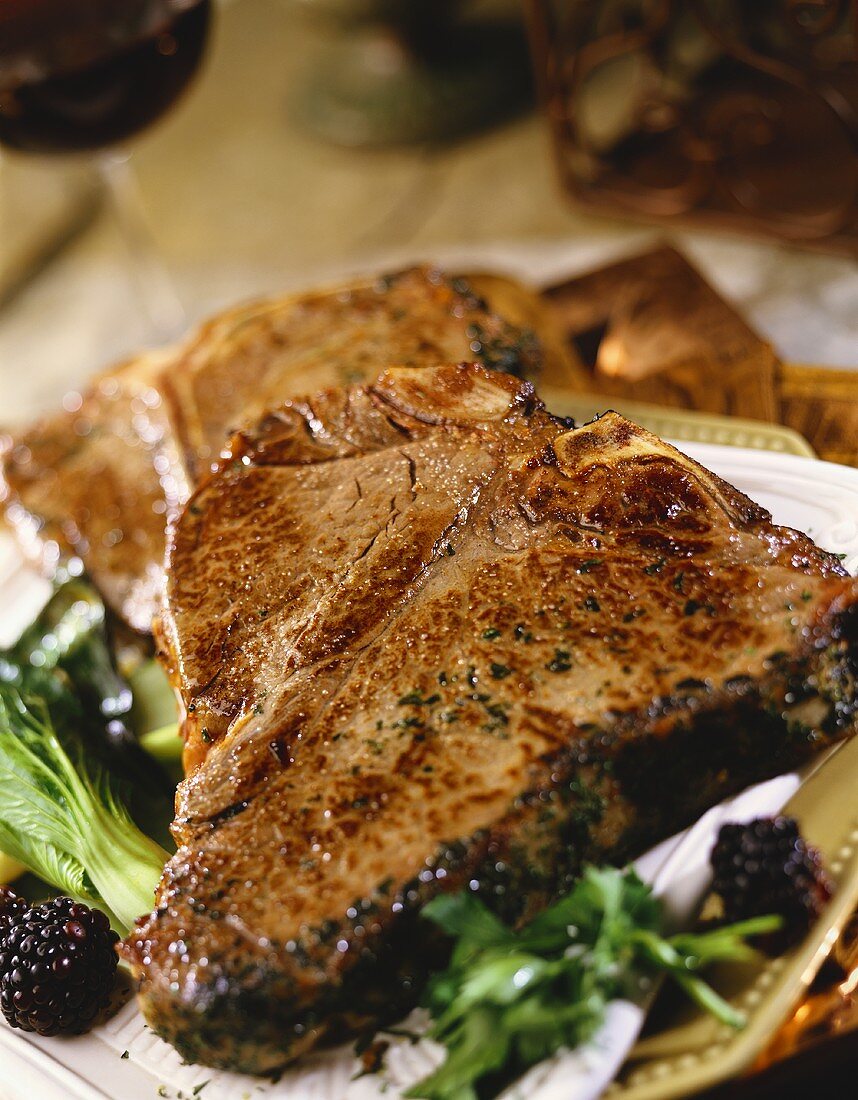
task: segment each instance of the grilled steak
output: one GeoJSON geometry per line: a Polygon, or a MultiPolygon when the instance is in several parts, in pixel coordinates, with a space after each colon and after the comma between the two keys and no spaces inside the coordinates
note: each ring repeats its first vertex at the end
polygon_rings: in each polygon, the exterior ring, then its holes
{"type": "Polygon", "coordinates": [[[147,355],[96,381],[75,411],[52,416],[14,438],[5,438],[1,451],[5,515],[23,549],[50,576],[65,555],[74,554],[81,558],[105,600],[135,629],[147,632],[162,595],[166,521],[188,499],[189,481],[167,409],[158,387],[161,369],[169,357],[147,355]]]}
{"type": "Polygon", "coordinates": [[[418,910],[434,893],[470,886],[509,920],[530,915],[570,885],[584,860],[624,860],[694,819],[706,807],[753,781],[781,772],[856,728],[857,585],[834,558],[679,452],[614,413],[578,429],[547,414],[529,384],[473,366],[386,371],[374,383],[289,403],[234,439],[228,461],[195,492],[172,536],[161,643],[184,700],[190,776],[179,788],[174,833],[180,849],[166,867],[153,915],[140,921],[122,949],[141,981],[141,1003],[149,1024],[190,1060],[261,1074],[359,1025],[399,1016],[412,1003],[430,954],[418,910]]]}
{"type": "MultiPolygon", "coordinates": [[[[293,395],[376,375],[380,365],[423,365],[475,356],[491,367],[530,377],[539,375],[544,358],[533,332],[502,321],[460,280],[448,280],[435,270],[420,268],[383,278],[237,308],[214,318],[181,347],[157,356],[147,355],[99,378],[82,400],[5,442],[2,455],[6,514],[27,549],[51,572],[61,554],[77,554],[109,603],[136,631],[148,632],[162,592],[165,523],[218,454],[229,433],[293,395]]],[[[548,374],[563,382],[568,365],[550,327],[546,330],[548,374]]],[[[505,301],[530,300],[523,288],[507,289],[505,301]]]]}

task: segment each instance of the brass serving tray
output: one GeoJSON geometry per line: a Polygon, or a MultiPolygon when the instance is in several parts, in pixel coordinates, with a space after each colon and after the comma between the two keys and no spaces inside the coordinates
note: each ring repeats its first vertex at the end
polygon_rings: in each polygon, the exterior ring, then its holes
{"type": "Polygon", "coordinates": [[[801,787],[783,810],[798,820],[806,837],[823,852],[837,889],[820,922],[791,953],[772,959],[761,958],[757,963],[708,972],[714,986],[747,1016],[747,1026],[739,1032],[719,1024],[712,1018],[678,1006],[660,1028],[638,1041],[617,1078],[604,1095],[629,1100],[662,1100],[689,1095],[748,1071],[802,997],[858,906],[858,815],[854,796],[858,779],[858,739],[833,748],[823,765],[801,787]]]}
{"type": "Polygon", "coordinates": [[[613,409],[658,435],[676,442],[715,444],[785,454],[815,457],[814,449],[797,431],[777,424],[655,405],[598,394],[576,393],[550,386],[539,386],[539,393],[552,413],[572,416],[581,424],[609,409],[613,409]]]}

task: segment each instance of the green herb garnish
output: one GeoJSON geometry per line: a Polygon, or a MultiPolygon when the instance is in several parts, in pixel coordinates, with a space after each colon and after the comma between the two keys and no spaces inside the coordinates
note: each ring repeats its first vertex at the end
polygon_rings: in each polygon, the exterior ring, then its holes
{"type": "Polygon", "coordinates": [[[428,1100],[476,1100],[497,1094],[511,1078],[563,1047],[572,1048],[590,1040],[603,1022],[609,1000],[639,991],[642,977],[667,972],[696,1003],[732,1027],[742,1027],[745,1019],[698,976],[697,971],[715,960],[745,960],[754,954],[745,937],[778,929],[780,917],[763,917],[704,933],[662,937],[662,905],[632,870],[590,867],[572,891],[518,931],[505,926],[475,895],[465,892],[437,897],[424,908],[423,914],[456,940],[449,967],[431,980],[424,1001],[434,1020],[429,1035],[447,1048],[447,1058],[438,1070],[406,1092],[406,1096],[428,1100]]]}
{"type": "Polygon", "coordinates": [[[398,705],[404,705],[421,706],[425,705],[430,706],[440,701],[440,695],[434,694],[423,697],[418,690],[414,690],[399,698],[398,705]]]}
{"type": "Polygon", "coordinates": [[[571,667],[570,652],[565,650],[556,649],[554,658],[545,666],[547,670],[556,673],[568,671],[571,667]]]}

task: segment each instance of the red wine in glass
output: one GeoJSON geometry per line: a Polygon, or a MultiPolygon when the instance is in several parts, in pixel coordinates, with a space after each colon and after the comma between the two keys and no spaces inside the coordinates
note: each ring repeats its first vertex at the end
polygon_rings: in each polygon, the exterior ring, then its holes
{"type": "Polygon", "coordinates": [[[137,133],[166,112],[190,83],[203,55],[213,0],[0,0],[0,147],[36,154],[93,153],[131,262],[130,273],[137,287],[136,302],[148,321],[151,336],[158,341],[175,337],[184,326],[184,312],[171,280],[155,248],[127,154],[116,150],[117,144],[137,133]]]}
{"type": "Polygon", "coordinates": [[[210,0],[0,0],[0,144],[30,153],[64,153],[104,149],[136,133],[163,114],[187,86],[202,57],[210,13],[210,0]]]}
{"type": "Polygon", "coordinates": [[[9,147],[35,153],[65,153],[107,148],[139,131],[166,111],[189,83],[201,60],[210,14],[210,0],[0,0],[0,141],[9,147]]]}

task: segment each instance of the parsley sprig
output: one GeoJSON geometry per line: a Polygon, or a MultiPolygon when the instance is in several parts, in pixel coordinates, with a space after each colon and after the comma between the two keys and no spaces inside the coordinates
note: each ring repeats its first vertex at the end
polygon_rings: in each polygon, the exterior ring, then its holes
{"type": "Polygon", "coordinates": [[[732,1027],[742,1027],[745,1018],[699,977],[698,971],[714,961],[751,959],[755,954],[746,937],[776,930],[782,921],[776,916],[758,918],[698,934],[662,936],[663,916],[660,902],[633,871],[589,866],[573,890],[519,930],[509,928],[468,892],[435,897],[422,912],[456,940],[450,965],[431,980],[424,1001],[434,1021],[428,1035],[446,1047],[446,1060],[434,1073],[410,1089],[406,1096],[431,1100],[486,1100],[516,1075],[562,1048],[572,1048],[592,1038],[604,1019],[609,1000],[639,993],[643,977],[668,973],[698,1005],[732,1027]]]}

